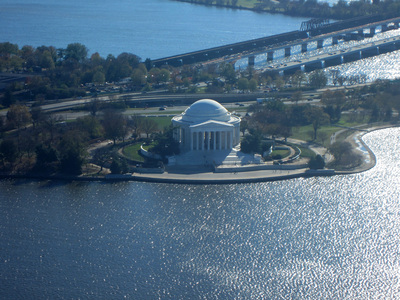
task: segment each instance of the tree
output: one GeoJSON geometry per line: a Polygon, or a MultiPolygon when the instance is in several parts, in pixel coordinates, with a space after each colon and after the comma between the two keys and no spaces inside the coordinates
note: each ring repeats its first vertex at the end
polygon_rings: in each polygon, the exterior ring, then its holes
{"type": "Polygon", "coordinates": [[[76,61],[79,62],[83,62],[87,57],[88,53],[88,49],[83,44],[77,43],[73,43],[68,45],[65,51],[65,60],[71,59],[76,61]]]}
{"type": "Polygon", "coordinates": [[[101,104],[99,100],[95,96],[87,105],[87,107],[90,112],[90,113],[92,116],[96,116],[97,113],[101,107],[101,104]]]}
{"type": "Polygon", "coordinates": [[[76,120],[76,127],[81,131],[87,133],[88,136],[92,139],[98,138],[102,136],[103,132],[102,131],[102,127],[99,121],[96,117],[95,117],[91,115],[87,116],[81,117],[76,120]]]}
{"type": "Polygon", "coordinates": [[[5,140],[3,140],[0,144],[0,157],[2,158],[3,164],[4,166],[4,162],[5,160],[11,163],[14,163],[18,155],[17,145],[16,144],[13,140],[9,139],[5,140]]]}
{"type": "Polygon", "coordinates": [[[55,135],[57,131],[57,124],[59,124],[63,119],[61,116],[49,113],[45,113],[44,116],[43,125],[44,133],[47,131],[50,136],[49,141],[51,143],[53,142],[55,135]]]}
{"type": "Polygon", "coordinates": [[[292,102],[293,100],[297,106],[298,102],[302,99],[302,93],[301,91],[297,91],[293,93],[291,97],[292,98],[292,102]]]}
{"type": "Polygon", "coordinates": [[[241,151],[245,153],[261,153],[262,149],[262,136],[260,132],[258,131],[253,131],[253,132],[249,134],[244,137],[241,143],[241,151]]]}
{"type": "Polygon", "coordinates": [[[99,70],[97,71],[93,74],[92,82],[96,84],[104,84],[105,80],[105,76],[103,72],[99,70]]]}
{"type": "Polygon", "coordinates": [[[326,86],[327,82],[327,77],[323,71],[322,70],[318,70],[314,72],[309,76],[310,85],[314,88],[318,89],[323,87],[326,86]]]}
{"type": "Polygon", "coordinates": [[[247,78],[242,77],[242,78],[239,79],[237,83],[238,87],[238,89],[244,92],[245,91],[249,89],[249,82],[247,78]]]}
{"type": "Polygon", "coordinates": [[[279,76],[274,80],[274,83],[276,87],[278,90],[282,88],[284,86],[285,82],[282,78],[283,77],[279,76]]]}
{"type": "Polygon", "coordinates": [[[311,158],[308,165],[310,169],[324,169],[325,165],[325,162],[322,156],[320,155],[316,155],[316,156],[311,158]]]}
{"type": "Polygon", "coordinates": [[[321,98],[322,102],[326,105],[329,105],[336,106],[341,108],[345,103],[346,99],[346,95],[341,91],[336,91],[332,92],[332,91],[328,89],[322,93],[321,98]]]}
{"type": "Polygon", "coordinates": [[[100,55],[98,52],[95,52],[95,53],[91,55],[90,60],[92,66],[95,67],[99,66],[103,66],[103,65],[105,61],[100,55]]]}
{"type": "Polygon", "coordinates": [[[42,144],[39,144],[36,148],[35,153],[36,151],[36,162],[35,169],[41,172],[54,170],[54,164],[59,161],[58,160],[58,156],[57,152],[55,148],[51,146],[42,144]]]}
{"type": "Polygon", "coordinates": [[[50,69],[50,70],[55,68],[55,63],[52,54],[47,50],[42,53],[40,64],[41,67],[46,69],[50,69]]]}
{"type": "Polygon", "coordinates": [[[72,131],[69,131],[64,134],[61,139],[59,147],[60,159],[60,170],[65,173],[74,175],[78,175],[82,173],[82,166],[84,161],[85,153],[85,136],[80,132],[76,130],[72,131]]]}
{"type": "Polygon", "coordinates": [[[336,165],[347,167],[349,167],[357,165],[361,163],[362,161],[362,155],[353,151],[353,149],[350,143],[345,141],[343,142],[336,142],[329,147],[329,151],[332,153],[335,158],[336,165]]]}
{"type": "Polygon", "coordinates": [[[1,103],[3,106],[8,107],[10,106],[16,102],[16,98],[13,93],[13,91],[9,88],[7,88],[2,98],[1,103]]]}
{"type": "Polygon", "coordinates": [[[32,107],[30,111],[32,120],[32,124],[35,129],[40,123],[44,121],[44,118],[45,116],[41,107],[39,106],[34,106],[36,107],[32,107]]]}
{"type": "Polygon", "coordinates": [[[245,119],[244,117],[241,121],[240,126],[240,132],[241,130],[243,137],[245,134],[246,130],[250,129],[249,128],[249,124],[247,116],[245,119]]]}
{"type": "Polygon", "coordinates": [[[249,81],[248,88],[251,92],[254,92],[257,88],[258,84],[256,79],[253,78],[249,81]]]}
{"type": "Polygon", "coordinates": [[[135,86],[139,87],[143,86],[146,82],[146,73],[141,70],[142,69],[137,68],[135,69],[134,69],[131,77],[132,79],[132,84],[135,86]]]}
{"type": "Polygon", "coordinates": [[[11,105],[7,113],[7,120],[10,125],[14,128],[20,129],[23,126],[27,124],[31,121],[31,115],[27,106],[21,105],[11,105]]]}
{"type": "Polygon", "coordinates": [[[126,128],[127,123],[125,118],[122,114],[121,112],[118,112],[114,110],[106,110],[103,115],[103,125],[105,132],[105,136],[110,139],[112,139],[114,144],[115,144],[117,139],[122,138],[122,140],[125,136],[127,132],[127,126],[126,128]]]}
{"type": "Polygon", "coordinates": [[[223,63],[221,67],[222,70],[221,75],[225,77],[225,79],[231,83],[234,83],[236,79],[236,73],[234,67],[234,65],[229,63],[223,63]]]}
{"type": "Polygon", "coordinates": [[[117,159],[113,159],[110,167],[110,170],[112,174],[121,174],[122,170],[121,165],[117,159]]]}
{"type": "Polygon", "coordinates": [[[171,124],[169,127],[165,129],[163,133],[159,133],[155,136],[154,141],[155,139],[155,144],[150,151],[161,156],[165,158],[167,156],[176,155],[180,153],[180,148],[179,142],[174,139],[173,134],[173,127],[171,124]]]}
{"type": "Polygon", "coordinates": [[[140,138],[141,133],[143,125],[143,121],[146,120],[138,114],[133,114],[128,121],[129,125],[134,131],[134,138],[140,138]]]}
{"type": "Polygon", "coordinates": [[[314,106],[310,106],[305,112],[306,115],[308,120],[313,126],[313,140],[316,140],[317,136],[317,131],[320,127],[321,125],[326,124],[329,122],[329,116],[324,112],[322,108],[314,106]]]}
{"type": "Polygon", "coordinates": [[[145,118],[142,123],[141,127],[146,135],[147,138],[149,138],[149,135],[154,132],[158,129],[158,125],[157,124],[154,120],[149,118],[145,118]]]}
{"type": "Polygon", "coordinates": [[[295,72],[295,73],[292,77],[292,81],[294,85],[298,88],[300,88],[303,82],[304,80],[305,82],[305,77],[304,73],[300,70],[299,70],[295,72]]]}
{"type": "Polygon", "coordinates": [[[114,174],[123,174],[128,172],[129,170],[128,164],[126,160],[126,159],[114,155],[112,161],[110,168],[111,173],[114,174]]]}
{"type": "Polygon", "coordinates": [[[159,78],[160,82],[165,83],[167,83],[170,79],[170,73],[166,68],[165,70],[164,68],[160,70],[159,78]]]}
{"type": "Polygon", "coordinates": [[[334,156],[336,161],[339,163],[342,161],[342,157],[343,157],[350,154],[352,150],[352,147],[350,143],[345,141],[343,142],[336,142],[329,147],[329,149],[330,153],[334,156]]]}

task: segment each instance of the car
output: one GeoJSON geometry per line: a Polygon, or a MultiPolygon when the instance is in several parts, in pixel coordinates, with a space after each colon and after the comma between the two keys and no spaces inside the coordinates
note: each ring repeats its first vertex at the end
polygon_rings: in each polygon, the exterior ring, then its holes
{"type": "Polygon", "coordinates": [[[166,110],[166,108],[164,107],[160,107],[159,110],[162,111],[166,110]]]}

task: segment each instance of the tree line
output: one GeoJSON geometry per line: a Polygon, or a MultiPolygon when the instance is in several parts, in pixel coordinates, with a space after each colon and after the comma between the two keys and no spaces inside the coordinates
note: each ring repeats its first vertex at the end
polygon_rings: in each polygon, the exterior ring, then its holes
{"type": "MultiPolygon", "coordinates": [[[[263,103],[249,107],[249,114],[241,121],[241,130],[244,136],[241,146],[242,152],[253,153],[263,153],[272,145],[268,140],[279,138],[285,139],[292,136],[295,129],[308,126],[311,128],[307,140],[323,144],[328,147],[330,151],[335,157],[335,164],[348,167],[359,163],[361,158],[352,151],[352,146],[345,142],[330,143],[330,137],[324,132],[320,132],[321,127],[338,124],[342,121],[353,124],[365,124],[379,122],[389,122],[394,124],[400,122],[400,103],[398,95],[400,94],[400,81],[378,81],[373,84],[346,90],[326,90],[321,95],[320,105],[312,105],[308,103],[297,103],[302,97],[302,92],[298,90],[291,95],[292,105],[285,105],[279,97],[269,99],[263,103]]],[[[312,164],[317,163],[313,157],[312,164]]]]}
{"type": "MultiPolygon", "coordinates": [[[[82,174],[82,169],[87,162],[93,162],[102,167],[115,161],[114,166],[122,160],[116,155],[114,145],[119,141],[123,143],[126,138],[136,140],[142,138],[150,138],[151,135],[160,131],[157,123],[152,118],[145,118],[138,115],[124,116],[123,111],[105,107],[99,107],[88,115],[72,121],[66,121],[59,115],[42,111],[41,107],[34,107],[30,109],[26,105],[14,104],[9,108],[5,118],[0,117],[0,170],[10,172],[17,172],[26,173],[30,172],[47,174],[58,173],[77,175],[82,174]],[[89,153],[88,150],[93,142],[106,141],[111,139],[111,143],[89,153]]],[[[99,105],[95,99],[87,106],[99,105]]]]}
{"type": "Polygon", "coordinates": [[[320,2],[316,0],[298,0],[300,1],[288,0],[275,1],[269,0],[250,0],[246,1],[230,0],[177,0],[179,1],[199,4],[232,7],[242,9],[251,9],[260,12],[264,12],[279,13],[293,16],[297,16],[319,18],[326,18],[340,20],[375,14],[385,14],[389,12],[400,12],[400,2],[393,0],[379,1],[367,1],[363,0],[355,1],[348,1],[340,0],[332,6],[325,2],[320,2]]]}

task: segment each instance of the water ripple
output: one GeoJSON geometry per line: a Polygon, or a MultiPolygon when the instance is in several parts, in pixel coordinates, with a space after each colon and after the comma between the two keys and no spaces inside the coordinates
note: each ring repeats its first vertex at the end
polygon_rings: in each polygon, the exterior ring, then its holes
{"type": "Polygon", "coordinates": [[[377,155],[377,165],[369,171],[354,175],[290,180],[286,181],[251,184],[219,185],[180,185],[141,183],[89,184],[56,184],[0,182],[0,207],[0,243],[2,247],[2,261],[0,265],[0,294],[9,298],[14,295],[17,286],[19,298],[95,298],[210,299],[398,299],[400,295],[400,206],[399,129],[388,129],[369,133],[363,139],[377,155]]]}

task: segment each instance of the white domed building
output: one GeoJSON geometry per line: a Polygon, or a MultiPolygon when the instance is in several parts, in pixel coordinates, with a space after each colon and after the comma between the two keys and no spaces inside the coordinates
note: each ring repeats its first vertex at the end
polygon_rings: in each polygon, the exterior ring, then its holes
{"type": "Polygon", "coordinates": [[[180,115],[176,116],[171,120],[175,129],[175,139],[180,142],[182,153],[195,150],[212,151],[230,150],[240,143],[240,118],[231,114],[220,104],[214,100],[205,99],[195,102],[180,115]]]}
{"type": "Polygon", "coordinates": [[[203,99],[197,101],[187,108],[183,113],[172,118],[172,123],[174,127],[174,137],[180,144],[181,155],[170,158],[169,165],[217,165],[229,162],[232,163],[243,163],[242,159],[245,155],[238,156],[238,148],[240,144],[240,118],[228,112],[226,108],[216,101],[209,99],[203,99]]]}

